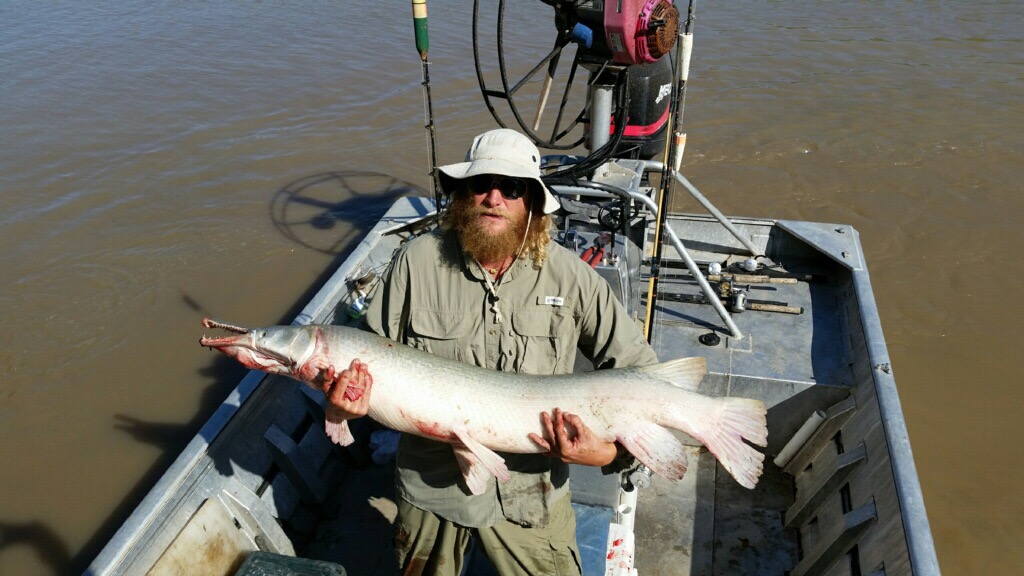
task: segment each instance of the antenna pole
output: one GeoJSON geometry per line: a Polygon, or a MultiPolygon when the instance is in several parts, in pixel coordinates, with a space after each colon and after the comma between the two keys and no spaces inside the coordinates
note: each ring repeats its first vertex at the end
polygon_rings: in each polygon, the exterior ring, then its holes
{"type": "Polygon", "coordinates": [[[428,58],[429,42],[426,0],[412,0],[416,49],[421,59],[422,69],[422,85],[424,89],[424,112],[428,141],[428,161],[430,168],[430,177],[429,186],[433,191],[437,216],[441,214],[442,204],[442,194],[438,179],[436,159],[435,126],[432,105],[428,58]]]}

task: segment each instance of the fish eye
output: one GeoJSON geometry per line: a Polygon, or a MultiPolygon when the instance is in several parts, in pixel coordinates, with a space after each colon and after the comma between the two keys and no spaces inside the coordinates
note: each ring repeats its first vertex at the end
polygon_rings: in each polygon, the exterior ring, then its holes
{"type": "Polygon", "coordinates": [[[262,331],[260,335],[260,338],[266,338],[268,334],[268,332],[266,331],[262,331]]]}

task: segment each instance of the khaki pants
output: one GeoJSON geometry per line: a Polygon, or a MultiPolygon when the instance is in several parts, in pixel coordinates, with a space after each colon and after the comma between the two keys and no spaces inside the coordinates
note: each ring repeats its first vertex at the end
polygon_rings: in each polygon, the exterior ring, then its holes
{"type": "Polygon", "coordinates": [[[541,575],[581,575],[581,567],[575,537],[575,519],[568,496],[555,504],[550,523],[545,528],[527,528],[505,521],[488,528],[472,529],[450,522],[399,499],[398,529],[395,538],[396,553],[402,576],[460,576],[471,535],[475,536],[500,576],[541,575]]]}

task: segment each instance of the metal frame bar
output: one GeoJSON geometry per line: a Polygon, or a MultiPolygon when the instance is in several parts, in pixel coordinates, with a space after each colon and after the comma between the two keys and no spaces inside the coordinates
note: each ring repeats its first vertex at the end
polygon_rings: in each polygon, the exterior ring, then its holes
{"type": "MultiPolygon", "coordinates": [[[[744,338],[743,334],[734,321],[683,244],[676,233],[670,226],[666,226],[665,230],[670,241],[682,258],[687,267],[698,283],[702,291],[727,327],[732,338],[739,340],[744,338]]],[[[614,194],[583,187],[559,185],[554,185],[550,187],[556,191],[569,195],[616,198],[614,194]]],[[[627,191],[632,199],[642,203],[657,217],[658,213],[657,206],[654,200],[642,193],[627,191]]]]}
{"type": "MultiPolygon", "coordinates": [[[[749,251],[752,256],[756,258],[765,255],[753,243],[749,238],[744,237],[725,215],[720,212],[702,193],[679,172],[672,170],[670,171],[678,183],[684,186],[691,196],[695,199],[720,223],[749,251]]],[[[649,160],[644,162],[646,166],[646,170],[650,172],[655,171],[661,172],[664,168],[664,162],[649,160]]]]}

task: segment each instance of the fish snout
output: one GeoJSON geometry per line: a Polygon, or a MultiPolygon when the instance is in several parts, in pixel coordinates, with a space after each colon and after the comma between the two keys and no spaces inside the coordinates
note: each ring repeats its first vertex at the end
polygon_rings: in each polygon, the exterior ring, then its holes
{"type": "Polygon", "coordinates": [[[202,321],[203,326],[207,328],[226,330],[236,335],[221,337],[208,337],[204,335],[200,340],[201,346],[222,350],[227,347],[247,344],[251,342],[253,331],[242,327],[221,322],[205,317],[202,321]]]}
{"type": "Polygon", "coordinates": [[[203,336],[200,340],[200,344],[205,347],[212,348],[220,348],[230,346],[236,346],[245,343],[247,335],[241,335],[222,337],[212,337],[214,338],[203,336]]]}
{"type": "Polygon", "coordinates": [[[287,344],[290,329],[282,330],[276,327],[249,329],[206,318],[202,322],[205,327],[221,329],[235,333],[224,337],[208,337],[204,335],[199,342],[201,346],[218,351],[236,360],[246,367],[270,373],[290,375],[296,365],[289,352],[287,344]],[[286,342],[282,343],[282,337],[286,342]]]}
{"type": "Polygon", "coordinates": [[[216,328],[240,334],[245,334],[251,332],[252,330],[247,328],[225,323],[209,318],[205,318],[201,321],[204,327],[213,329],[216,328]]]}

